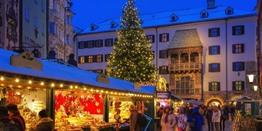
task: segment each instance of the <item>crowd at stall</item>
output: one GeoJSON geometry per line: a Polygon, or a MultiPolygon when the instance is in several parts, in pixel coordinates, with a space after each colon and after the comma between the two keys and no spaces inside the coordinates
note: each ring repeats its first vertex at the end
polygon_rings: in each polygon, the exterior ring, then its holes
{"type": "Polygon", "coordinates": [[[158,110],[157,115],[161,118],[157,126],[158,130],[165,131],[175,131],[173,130],[182,131],[201,131],[203,130],[203,126],[207,124],[208,130],[209,131],[225,131],[225,121],[231,120],[230,121],[234,120],[235,112],[235,108],[230,106],[222,106],[224,107],[216,106],[212,106],[196,105],[188,104],[183,106],[182,106],[175,110],[171,107],[167,106],[166,107],[162,107],[158,110]]]}

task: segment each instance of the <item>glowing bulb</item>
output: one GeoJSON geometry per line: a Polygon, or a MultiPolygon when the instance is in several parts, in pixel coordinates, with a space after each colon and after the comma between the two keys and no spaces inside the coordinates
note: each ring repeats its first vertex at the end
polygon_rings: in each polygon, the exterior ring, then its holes
{"type": "Polygon", "coordinates": [[[28,84],[32,84],[32,81],[30,80],[29,79],[28,84]]]}
{"type": "Polygon", "coordinates": [[[73,89],[73,87],[74,86],[70,85],[70,89],[73,89]]]}
{"type": "Polygon", "coordinates": [[[85,92],[87,89],[88,88],[84,88],[85,92]]]}
{"type": "Polygon", "coordinates": [[[0,78],[1,81],[4,81],[4,77],[2,75],[0,78]]]}
{"type": "Polygon", "coordinates": [[[21,81],[17,78],[15,80],[15,82],[19,83],[17,82],[21,81]]]}
{"type": "Polygon", "coordinates": [[[44,82],[41,82],[40,85],[43,86],[44,86],[44,82]]]}
{"type": "Polygon", "coordinates": [[[77,87],[79,86],[75,86],[75,89],[79,88],[77,87]]]}
{"type": "Polygon", "coordinates": [[[62,84],[60,84],[61,89],[64,85],[62,84]]]}
{"type": "Polygon", "coordinates": [[[51,87],[54,87],[56,85],[53,83],[52,82],[51,87]]]}

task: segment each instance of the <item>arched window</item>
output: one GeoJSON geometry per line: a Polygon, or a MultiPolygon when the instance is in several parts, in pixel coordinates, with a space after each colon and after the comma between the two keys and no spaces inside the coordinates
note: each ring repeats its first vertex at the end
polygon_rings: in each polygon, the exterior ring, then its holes
{"type": "Polygon", "coordinates": [[[225,11],[225,14],[228,15],[232,15],[234,13],[234,9],[231,7],[227,7],[225,11]]]}
{"type": "Polygon", "coordinates": [[[181,53],[181,63],[185,63],[189,62],[189,57],[187,53],[183,53],[182,55],[181,53]]]}
{"type": "Polygon", "coordinates": [[[171,63],[179,63],[179,61],[178,54],[171,54],[171,63]]]}
{"type": "Polygon", "coordinates": [[[199,56],[197,52],[194,52],[190,54],[190,61],[193,62],[198,62],[199,60],[199,56]]]}

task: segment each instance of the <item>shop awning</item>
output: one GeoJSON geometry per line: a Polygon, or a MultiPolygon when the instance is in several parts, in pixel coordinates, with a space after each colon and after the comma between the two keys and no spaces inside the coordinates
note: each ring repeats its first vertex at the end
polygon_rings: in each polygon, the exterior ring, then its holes
{"type": "Polygon", "coordinates": [[[10,64],[10,59],[12,55],[18,55],[17,53],[10,51],[2,49],[0,49],[0,72],[5,73],[10,73],[14,74],[30,76],[34,77],[50,79],[59,80],[68,82],[72,82],[86,85],[104,88],[104,89],[108,89],[137,93],[149,94],[153,95],[152,89],[147,88],[143,89],[145,88],[136,89],[133,83],[128,81],[123,80],[110,77],[108,78],[108,82],[106,83],[98,81],[97,78],[99,74],[84,70],[81,69],[76,67],[64,64],[59,63],[54,61],[39,59],[39,60],[42,64],[42,69],[40,70],[29,68],[24,67],[14,66],[10,64]]]}

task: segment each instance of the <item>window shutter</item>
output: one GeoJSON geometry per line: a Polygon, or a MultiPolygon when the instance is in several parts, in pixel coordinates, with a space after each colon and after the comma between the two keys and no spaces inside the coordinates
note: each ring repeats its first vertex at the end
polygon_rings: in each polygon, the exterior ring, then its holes
{"type": "Polygon", "coordinates": [[[220,64],[218,64],[218,72],[220,72],[220,64]]]}
{"type": "Polygon", "coordinates": [[[216,47],[218,48],[218,54],[220,54],[220,46],[216,47]]]}
{"type": "Polygon", "coordinates": [[[211,29],[208,29],[208,36],[211,37],[211,29]]]}
{"type": "Polygon", "coordinates": [[[152,43],[156,42],[155,41],[155,35],[152,35],[152,43]]]}
{"type": "Polygon", "coordinates": [[[99,55],[101,56],[101,62],[103,62],[103,55],[99,55]]]}
{"type": "Polygon", "coordinates": [[[217,84],[218,88],[218,91],[220,91],[220,82],[217,82],[218,86],[217,84]]]}
{"type": "Polygon", "coordinates": [[[235,35],[235,27],[233,25],[232,30],[232,35],[235,35]]]}
{"type": "Polygon", "coordinates": [[[243,81],[241,81],[241,90],[244,91],[245,89],[245,82],[243,81]]]}
{"type": "Polygon", "coordinates": [[[211,86],[212,86],[211,82],[208,83],[209,91],[211,91],[211,86]]]}
{"type": "Polygon", "coordinates": [[[217,36],[220,36],[220,28],[217,28],[217,36]]]}
{"type": "Polygon", "coordinates": [[[232,84],[232,90],[235,91],[236,91],[235,86],[235,81],[233,81],[232,84]]]}
{"type": "Polygon", "coordinates": [[[244,49],[245,45],[243,44],[241,44],[241,49],[243,54],[245,51],[245,47],[244,49]]]}
{"type": "Polygon", "coordinates": [[[160,34],[159,37],[159,41],[162,42],[162,34],[160,34]]]}
{"type": "Polygon", "coordinates": [[[169,33],[166,33],[167,37],[167,41],[165,42],[169,42],[169,33]]]}
{"type": "Polygon", "coordinates": [[[235,53],[237,52],[235,52],[236,48],[236,44],[232,45],[232,52],[235,53]]]}

